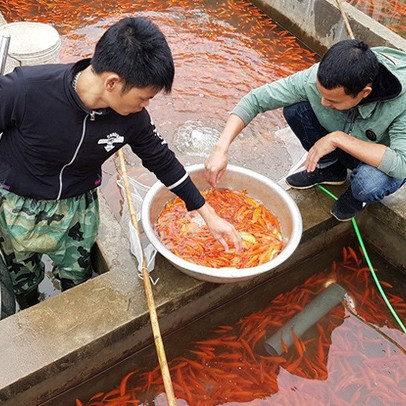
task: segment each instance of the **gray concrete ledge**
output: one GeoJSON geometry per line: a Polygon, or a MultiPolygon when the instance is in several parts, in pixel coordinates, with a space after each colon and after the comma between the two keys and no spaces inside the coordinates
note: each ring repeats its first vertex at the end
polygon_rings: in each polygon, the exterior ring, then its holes
{"type": "MultiPolygon", "coordinates": [[[[261,9],[281,25],[303,41],[308,47],[321,54],[328,48],[335,43],[348,37],[341,13],[335,0],[251,0],[251,2],[261,9]]],[[[371,46],[388,46],[400,49],[406,50],[406,40],[357,9],[343,0],[342,1],[343,8],[355,37],[365,41],[371,46]]]]}

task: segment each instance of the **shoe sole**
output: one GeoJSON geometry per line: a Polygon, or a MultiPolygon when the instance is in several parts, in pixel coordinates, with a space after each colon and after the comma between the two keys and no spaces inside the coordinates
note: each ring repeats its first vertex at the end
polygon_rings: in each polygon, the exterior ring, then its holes
{"type": "Polygon", "coordinates": [[[346,181],[346,179],[342,180],[344,181],[328,181],[316,183],[308,186],[296,186],[292,185],[286,180],[284,181],[288,184],[287,185],[294,189],[302,190],[311,188],[318,185],[318,184],[331,185],[336,186],[343,185],[346,181]]]}
{"type": "Polygon", "coordinates": [[[331,211],[330,210],[330,214],[337,220],[341,222],[346,222],[351,221],[354,217],[355,219],[355,216],[348,218],[345,219],[339,218],[331,211]]]}
{"type": "MultiPolygon", "coordinates": [[[[361,211],[354,216],[353,216],[349,218],[343,219],[339,218],[334,214],[332,210],[330,210],[330,214],[339,221],[341,222],[345,222],[349,221],[353,219],[359,214],[360,214],[361,211]]],[[[363,206],[361,210],[362,210],[368,205],[365,203],[363,203],[363,206]]]]}

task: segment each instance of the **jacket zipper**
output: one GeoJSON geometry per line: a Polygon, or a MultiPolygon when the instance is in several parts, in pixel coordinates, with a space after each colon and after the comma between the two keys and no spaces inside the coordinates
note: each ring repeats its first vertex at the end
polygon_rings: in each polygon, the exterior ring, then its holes
{"type": "Polygon", "coordinates": [[[103,113],[99,111],[94,111],[94,110],[89,113],[90,115],[90,121],[95,121],[96,119],[96,115],[97,115],[101,116],[103,113]]]}
{"type": "Polygon", "coordinates": [[[66,167],[70,166],[75,160],[77,156],[84,139],[86,131],[86,122],[90,115],[90,119],[93,121],[95,120],[95,116],[93,114],[93,119],[91,114],[95,112],[93,112],[89,115],[88,113],[85,117],[83,121],[81,138],[79,142],[72,158],[70,162],[64,165],[61,170],[59,176],[59,192],[56,200],[60,200],[62,193],[63,187],[63,183],[62,179],[63,173],[66,167]]]}

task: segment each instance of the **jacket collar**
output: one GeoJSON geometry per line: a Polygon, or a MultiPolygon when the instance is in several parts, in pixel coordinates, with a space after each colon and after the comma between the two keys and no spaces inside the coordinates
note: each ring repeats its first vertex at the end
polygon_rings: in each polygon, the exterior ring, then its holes
{"type": "Polygon", "coordinates": [[[77,93],[73,87],[73,81],[76,75],[81,71],[87,68],[90,64],[91,58],[86,58],[88,59],[83,59],[73,64],[71,64],[65,75],[65,86],[66,92],[68,96],[73,103],[87,114],[92,114],[103,115],[107,114],[110,110],[109,108],[105,109],[92,110],[86,107],[81,100],[77,93]]]}

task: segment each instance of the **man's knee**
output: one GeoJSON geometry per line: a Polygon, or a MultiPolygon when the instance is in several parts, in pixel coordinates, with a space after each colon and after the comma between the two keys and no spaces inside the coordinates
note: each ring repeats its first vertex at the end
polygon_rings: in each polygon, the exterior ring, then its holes
{"type": "Polygon", "coordinates": [[[298,117],[304,114],[306,114],[306,112],[313,112],[312,110],[309,102],[301,102],[294,104],[283,108],[283,113],[285,120],[289,123],[298,119],[298,117]]]}
{"type": "Polygon", "coordinates": [[[351,188],[353,196],[358,200],[363,202],[370,203],[380,202],[384,197],[396,191],[401,185],[401,181],[392,178],[378,169],[366,164],[360,164],[352,171],[351,178],[351,188]]]}

